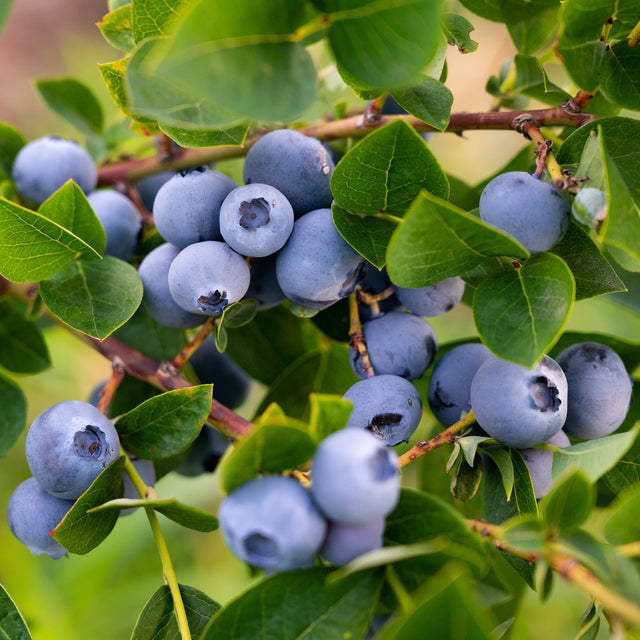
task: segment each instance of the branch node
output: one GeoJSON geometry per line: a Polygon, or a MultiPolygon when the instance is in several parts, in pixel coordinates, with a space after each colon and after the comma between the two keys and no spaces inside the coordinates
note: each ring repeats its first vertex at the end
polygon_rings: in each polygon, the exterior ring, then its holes
{"type": "Polygon", "coordinates": [[[528,113],[525,113],[518,116],[513,119],[511,125],[513,129],[522,134],[528,139],[530,139],[529,135],[525,129],[527,125],[532,125],[539,129],[541,125],[540,121],[532,115],[528,113]]]}

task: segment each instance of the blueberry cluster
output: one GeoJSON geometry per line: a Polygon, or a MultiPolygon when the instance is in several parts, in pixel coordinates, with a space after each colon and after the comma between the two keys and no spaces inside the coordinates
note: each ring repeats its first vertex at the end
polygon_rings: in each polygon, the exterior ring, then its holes
{"type": "Polygon", "coordinates": [[[221,504],[219,514],[220,526],[227,546],[241,560],[268,573],[310,566],[318,553],[329,564],[344,565],[363,553],[381,547],[386,517],[398,502],[400,485],[397,456],[384,444],[365,431],[345,428],[330,435],[320,443],[313,458],[310,490],[304,487],[293,477],[272,475],[254,478],[229,494],[221,504]]]}
{"type": "Polygon", "coordinates": [[[545,355],[532,370],[493,356],[482,344],[463,344],[449,351],[436,363],[431,376],[428,397],[430,407],[435,417],[446,426],[450,426],[472,408],[478,424],[485,433],[502,444],[520,450],[529,469],[536,497],[540,498],[547,493],[551,485],[552,451],[534,448],[546,442],[562,447],[570,445],[569,436],[580,439],[592,439],[608,435],[617,429],[625,419],[631,400],[631,380],[620,357],[610,347],[592,342],[573,344],[558,354],[555,360],[545,355]]]}
{"type": "Polygon", "coordinates": [[[10,498],[7,514],[8,523],[14,535],[36,555],[45,553],[55,558],[66,555],[65,549],[48,534],[55,528],[80,496],[84,493],[99,474],[120,455],[119,437],[112,423],[91,404],[80,401],[63,401],[52,406],[37,417],[29,428],[25,443],[26,457],[32,476],[19,485],[10,498]]]}

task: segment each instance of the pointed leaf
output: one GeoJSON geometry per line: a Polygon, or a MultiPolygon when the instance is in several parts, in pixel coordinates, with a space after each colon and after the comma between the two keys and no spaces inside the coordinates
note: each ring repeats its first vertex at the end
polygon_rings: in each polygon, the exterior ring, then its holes
{"type": "Polygon", "coordinates": [[[392,95],[401,107],[424,122],[441,131],[445,130],[448,124],[453,100],[453,95],[447,87],[436,79],[425,76],[420,82],[409,87],[393,90],[392,95]]]}
{"type": "Polygon", "coordinates": [[[166,392],[147,400],[131,411],[121,417],[116,424],[123,448],[129,452],[142,458],[153,460],[172,456],[184,451],[195,440],[210,412],[212,397],[212,385],[206,384],[166,392]]]}
{"type": "Polygon", "coordinates": [[[390,277],[396,285],[406,287],[421,287],[437,283],[446,278],[464,273],[484,263],[488,257],[501,256],[527,257],[528,253],[521,245],[503,233],[485,225],[477,218],[441,199],[422,191],[393,235],[387,253],[387,264],[390,277]]]}
{"type": "Polygon", "coordinates": [[[90,89],[80,81],[70,78],[39,80],[35,82],[36,88],[47,105],[60,116],[87,136],[98,135],[102,133],[104,122],[102,107],[90,89]]]}
{"type": "Polygon", "coordinates": [[[183,129],[161,124],[161,130],[183,148],[191,148],[210,147],[226,145],[233,146],[242,146],[246,138],[249,128],[249,124],[241,124],[226,129],[200,130],[183,129]]]}
{"type": "Polygon", "coordinates": [[[113,528],[118,518],[118,512],[114,511],[96,512],[90,512],[94,507],[121,496],[123,491],[124,454],[108,466],[94,481],[88,489],[78,499],[52,533],[53,538],[71,553],[83,555],[87,553],[96,547],[106,538],[113,528]]]}
{"type": "Polygon", "coordinates": [[[449,191],[448,181],[438,162],[419,135],[405,121],[397,120],[380,128],[367,136],[353,147],[338,163],[331,177],[331,190],[337,205],[351,212],[372,215],[380,213],[402,216],[416,196],[424,189],[439,197],[447,198],[449,191]]]}
{"type": "Polygon", "coordinates": [[[273,575],[230,602],[215,615],[201,636],[201,640],[254,640],[260,637],[271,637],[280,640],[293,640],[300,639],[317,640],[339,637],[352,634],[354,638],[363,637],[377,602],[382,581],[382,573],[377,570],[356,573],[332,584],[325,582],[332,569],[315,568],[290,571],[273,575]]]}
{"type": "Polygon", "coordinates": [[[131,52],[135,47],[135,42],[132,29],[132,7],[129,3],[105,15],[101,21],[97,23],[104,38],[114,47],[126,52],[131,52]]]}
{"type": "Polygon", "coordinates": [[[575,292],[575,282],[567,264],[554,254],[540,253],[527,260],[522,267],[503,274],[491,276],[481,283],[476,290],[473,303],[475,324],[484,343],[499,357],[530,367],[542,357],[558,339],[568,320],[573,304],[575,292]]]}
{"type": "Polygon", "coordinates": [[[28,629],[25,621],[21,613],[8,593],[2,585],[0,585],[0,632],[5,640],[32,640],[32,637],[28,629]]]}
{"type": "Polygon", "coordinates": [[[505,495],[508,502],[511,498],[514,484],[514,470],[513,463],[508,451],[503,447],[498,447],[494,448],[488,448],[482,452],[487,456],[492,459],[500,473],[505,495]]]}
{"type": "Polygon", "coordinates": [[[136,44],[148,38],[169,35],[173,25],[185,12],[189,4],[184,0],[136,0],[133,4],[132,14],[133,32],[136,44]]]}
{"type": "Polygon", "coordinates": [[[140,305],[143,291],[142,283],[135,268],[131,265],[111,256],[105,256],[101,261],[81,259],[70,264],[57,274],[41,283],[40,293],[49,310],[61,320],[81,332],[100,339],[104,339],[129,319],[140,305]]]}
{"type": "Polygon", "coordinates": [[[459,14],[448,13],[443,16],[442,23],[442,29],[449,45],[455,45],[460,53],[469,53],[475,51],[478,47],[478,43],[470,38],[470,32],[474,30],[473,25],[464,17],[459,14]]]}
{"type": "MultiPolygon", "coordinates": [[[[169,585],[162,585],[154,593],[144,606],[139,616],[130,640],[180,640],[181,636],[174,610],[174,605],[169,585]]],[[[221,609],[221,605],[196,588],[184,585],[179,585],[180,594],[185,607],[188,626],[193,640],[197,640],[201,635],[204,629],[215,613],[221,609]]]]}
{"type": "Polygon", "coordinates": [[[6,278],[14,282],[37,282],[50,277],[62,269],[75,258],[83,254],[99,257],[100,253],[86,241],[44,215],[22,207],[0,197],[0,273],[6,278]]]}
{"type": "Polygon", "coordinates": [[[4,457],[12,447],[18,439],[26,426],[27,410],[27,405],[26,400],[22,391],[18,385],[5,375],[0,373],[0,458],[4,457]]]}

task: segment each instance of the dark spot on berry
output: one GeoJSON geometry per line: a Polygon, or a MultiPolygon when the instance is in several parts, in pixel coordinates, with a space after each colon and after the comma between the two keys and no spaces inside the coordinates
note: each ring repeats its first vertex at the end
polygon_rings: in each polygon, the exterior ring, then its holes
{"type": "Polygon", "coordinates": [[[582,354],[586,363],[599,363],[604,362],[607,358],[607,350],[599,345],[592,345],[588,344],[581,347],[582,354]]]}
{"type": "Polygon", "coordinates": [[[358,283],[365,277],[367,268],[366,262],[363,259],[357,266],[353,268],[341,286],[339,293],[340,298],[346,297],[354,291],[358,283]]]}
{"type": "Polygon", "coordinates": [[[430,403],[433,409],[437,411],[442,409],[454,407],[455,403],[451,402],[447,393],[441,389],[439,382],[437,382],[433,398],[430,403]]]}
{"type": "Polygon", "coordinates": [[[263,198],[255,198],[249,201],[243,201],[239,206],[238,211],[240,215],[239,225],[246,230],[254,230],[267,224],[270,219],[270,210],[268,202],[263,198]]]}

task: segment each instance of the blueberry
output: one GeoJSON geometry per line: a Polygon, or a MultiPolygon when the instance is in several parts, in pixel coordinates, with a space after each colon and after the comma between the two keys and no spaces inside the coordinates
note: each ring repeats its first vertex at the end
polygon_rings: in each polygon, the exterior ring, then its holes
{"type": "Polygon", "coordinates": [[[97,170],[93,160],[87,151],[75,142],[51,136],[46,136],[34,140],[25,145],[18,153],[13,164],[12,175],[16,189],[20,196],[38,205],[42,203],[69,180],[73,180],[85,194],[93,190],[97,183],[97,170]]]}
{"type": "Polygon", "coordinates": [[[193,477],[201,475],[204,473],[211,473],[215,471],[222,456],[229,445],[229,441],[215,429],[205,424],[200,433],[191,445],[185,459],[175,470],[178,474],[188,477],[193,477]]]}
{"type": "Polygon", "coordinates": [[[295,303],[304,307],[315,309],[323,309],[352,293],[359,282],[365,274],[365,261],[340,235],[334,225],[330,209],[319,209],[305,214],[295,222],[293,232],[284,247],[279,251],[276,263],[276,273],[278,282],[286,297],[295,303]]]}
{"type": "MultiPolygon", "coordinates": [[[[155,467],[153,461],[140,458],[130,454],[127,454],[133,466],[145,484],[150,487],[154,487],[156,479],[155,467]]],[[[123,485],[124,487],[123,498],[130,499],[140,499],[140,495],[134,485],[126,471],[123,474],[123,485]]],[[[122,509],[120,511],[120,516],[126,516],[131,514],[137,509],[136,508],[122,509]]]]}
{"type": "Polygon", "coordinates": [[[169,268],[168,281],[170,293],[176,303],[185,310],[191,313],[210,315],[220,314],[226,306],[242,299],[248,288],[250,280],[250,270],[244,258],[235,252],[225,243],[217,241],[205,241],[190,245],[181,251],[174,259],[169,268]]]}
{"type": "Polygon", "coordinates": [[[68,552],[49,534],[54,530],[74,504],[74,500],[61,499],[50,494],[41,487],[35,478],[31,477],[21,483],[12,494],[9,501],[7,511],[7,518],[9,527],[18,540],[27,546],[34,555],[47,554],[55,559],[66,556],[68,552]]]}
{"type": "Polygon", "coordinates": [[[334,522],[329,522],[326,538],[319,554],[328,562],[333,565],[340,566],[347,564],[362,554],[382,547],[385,522],[385,518],[379,518],[368,523],[352,525],[334,522]]]}
{"type": "Polygon", "coordinates": [[[398,459],[395,453],[384,443],[365,430],[350,428],[345,428],[331,434],[319,444],[312,461],[312,494],[321,511],[331,520],[346,524],[364,524],[384,517],[393,510],[399,498],[400,482],[398,459]]]}
{"type": "Polygon", "coordinates": [[[471,385],[471,404],[478,424],[493,438],[507,446],[518,448],[527,448],[545,442],[563,427],[567,414],[567,381],[561,367],[547,355],[532,369],[491,356],[478,368],[471,385]]]}
{"type": "Polygon", "coordinates": [[[189,361],[202,384],[213,384],[213,398],[230,409],[234,409],[241,405],[248,397],[251,385],[251,378],[231,359],[227,353],[220,353],[216,347],[213,335],[209,335],[191,357],[189,361]]]}
{"type": "Polygon", "coordinates": [[[92,405],[86,402],[71,400],[57,403],[39,415],[34,421],[28,431],[25,444],[26,459],[32,474],[44,489],[59,498],[70,499],[77,499],[104,469],[120,455],[120,448],[118,434],[110,421],[92,405]]]}
{"type": "Polygon", "coordinates": [[[431,374],[428,393],[428,399],[431,410],[438,421],[447,428],[462,418],[462,412],[467,413],[471,410],[470,395],[471,384],[477,370],[491,355],[487,347],[479,343],[469,343],[455,347],[442,356],[436,363],[431,374]]]}
{"type": "Polygon", "coordinates": [[[382,374],[362,380],[351,386],[343,396],[354,404],[346,427],[359,427],[367,430],[390,446],[408,441],[420,422],[422,415],[422,402],[419,394],[413,385],[407,380],[398,376],[382,374]]]}
{"type": "Polygon", "coordinates": [[[220,214],[220,229],[223,238],[233,249],[242,255],[253,257],[264,257],[275,253],[284,246],[293,229],[294,221],[293,209],[283,194],[272,186],[255,183],[239,187],[230,192],[221,205],[220,214]]]}
{"type": "Polygon", "coordinates": [[[88,195],[88,201],[105,230],[106,238],[106,246],[103,254],[119,258],[126,261],[134,255],[136,248],[139,234],[142,227],[142,217],[131,200],[121,193],[113,189],[108,188],[94,191],[88,195]]]}
{"type": "MultiPolygon", "coordinates": [[[[413,380],[421,378],[434,359],[437,349],[437,340],[434,330],[426,320],[414,314],[402,311],[393,311],[375,317],[363,324],[362,329],[372,367],[376,375],[390,374],[413,380]]],[[[354,348],[350,347],[351,365],[356,375],[363,379],[367,376],[361,356],[354,348]]]]}
{"type": "Polygon", "coordinates": [[[256,300],[258,310],[264,310],[276,306],[286,300],[286,297],[282,291],[277,279],[276,271],[277,253],[272,255],[254,260],[250,270],[250,284],[244,298],[250,298],[256,300]]]}
{"type": "Polygon", "coordinates": [[[576,195],[571,206],[571,211],[574,218],[579,222],[593,228],[597,228],[598,224],[607,217],[608,207],[605,194],[599,189],[591,187],[587,187],[580,190],[576,195]]]}
{"type": "Polygon", "coordinates": [[[159,189],[153,204],[153,214],[156,227],[161,236],[167,241],[181,248],[204,241],[217,240],[221,238],[219,220],[220,207],[225,197],[237,186],[233,180],[220,172],[214,171],[204,166],[178,172],[159,189]]]}
{"type": "MultiPolygon", "coordinates": [[[[553,452],[545,449],[528,448],[519,450],[528,469],[531,479],[536,499],[540,499],[548,493],[552,485],[552,474],[553,452]]],[[[569,439],[564,431],[562,429],[545,442],[562,447],[566,447],[570,445],[569,439]]]]}
{"type": "Polygon", "coordinates": [[[630,405],[632,390],[632,384],[623,362],[615,351],[604,345],[592,342],[583,342],[571,346],[561,352],[556,359],[566,375],[568,386],[568,406],[566,422],[564,429],[569,435],[582,439],[591,439],[608,435],[617,429],[625,419],[630,405]]]}
{"type": "Polygon", "coordinates": [[[461,301],[465,288],[465,282],[460,277],[451,277],[430,286],[415,288],[396,287],[397,298],[402,305],[419,316],[432,317],[442,315],[449,311],[461,301]]]}
{"type": "Polygon", "coordinates": [[[264,476],[249,481],[228,495],[221,504],[218,516],[224,540],[234,555],[249,564],[266,570],[270,573],[302,567],[310,566],[324,540],[327,526],[326,521],[315,505],[309,492],[291,477],[277,476],[264,476]]]}
{"type": "MultiPolygon", "coordinates": [[[[379,270],[368,262],[365,277],[358,283],[364,293],[371,295],[376,295],[388,290],[394,291],[389,296],[377,302],[378,311],[382,313],[393,310],[401,306],[395,291],[391,289],[393,286],[388,276],[386,266],[379,270]]],[[[361,302],[358,306],[360,321],[365,322],[371,319],[374,311],[370,305],[361,302]]]]}
{"type": "Polygon", "coordinates": [[[319,140],[290,129],[282,129],[267,133],[250,148],[245,159],[243,171],[245,184],[260,183],[271,185],[283,193],[290,203],[296,216],[317,209],[329,207],[332,201],[330,186],[330,180],[334,165],[331,155],[319,140]]]}
{"type": "Polygon", "coordinates": [[[170,293],[168,279],[169,269],[173,260],[181,250],[169,243],[164,243],[151,251],[142,261],[139,266],[138,273],[143,284],[143,303],[148,313],[155,321],[164,326],[180,329],[188,329],[201,325],[205,319],[202,315],[186,311],[175,302],[170,293]]]}
{"type": "Polygon", "coordinates": [[[503,231],[518,241],[532,254],[546,251],[555,245],[563,236],[568,226],[570,205],[564,194],[549,183],[543,181],[525,172],[514,171],[501,174],[489,182],[481,194],[479,205],[480,216],[483,221],[503,231]]]}
{"type": "Polygon", "coordinates": [[[175,171],[166,171],[153,174],[140,179],[137,183],[137,189],[143,204],[148,211],[152,211],[155,198],[159,189],[175,175],[175,171]]]}

